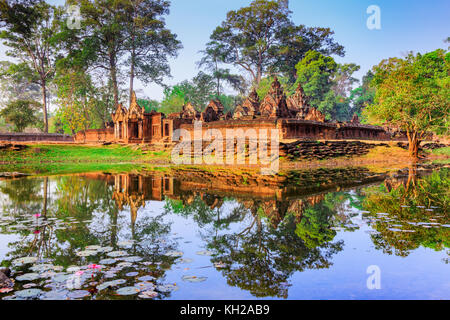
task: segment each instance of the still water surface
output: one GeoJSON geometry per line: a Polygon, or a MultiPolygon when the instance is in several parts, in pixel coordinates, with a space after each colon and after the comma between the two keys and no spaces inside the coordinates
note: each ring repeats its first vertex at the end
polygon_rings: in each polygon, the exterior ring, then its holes
{"type": "Polygon", "coordinates": [[[14,288],[0,293],[0,299],[326,299],[450,299],[449,256],[450,252],[449,185],[449,168],[428,170],[409,168],[387,176],[373,174],[364,169],[351,168],[343,170],[319,170],[304,172],[291,172],[275,179],[263,177],[241,177],[193,172],[170,176],[161,173],[137,174],[85,174],[69,176],[30,178],[0,181],[0,262],[13,270],[14,288]],[[371,290],[378,283],[367,272],[372,265],[378,271],[380,288],[371,290]]]}

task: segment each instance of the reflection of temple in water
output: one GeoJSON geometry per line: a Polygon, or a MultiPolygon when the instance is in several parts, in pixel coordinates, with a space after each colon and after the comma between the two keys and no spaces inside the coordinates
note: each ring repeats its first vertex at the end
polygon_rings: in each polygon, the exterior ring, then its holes
{"type": "Polygon", "coordinates": [[[126,206],[130,208],[132,224],[134,224],[137,218],[137,212],[141,207],[145,208],[145,203],[150,200],[163,201],[165,196],[169,196],[173,195],[173,185],[174,181],[173,178],[146,176],[129,174],[121,174],[113,176],[114,182],[114,188],[113,199],[115,200],[119,210],[123,210],[126,206]]]}
{"type": "Polygon", "coordinates": [[[212,210],[222,206],[226,197],[234,199],[254,215],[262,214],[270,220],[273,226],[277,227],[287,214],[292,213],[299,222],[305,208],[323,201],[324,194],[308,195],[289,195],[289,188],[280,182],[266,186],[262,185],[255,186],[251,185],[239,186],[227,184],[227,180],[220,180],[219,183],[208,181],[196,181],[189,179],[176,178],[159,175],[146,176],[134,174],[119,174],[106,177],[108,184],[114,185],[113,197],[120,211],[129,207],[132,225],[136,223],[139,208],[145,208],[147,201],[162,201],[166,199],[179,200],[185,205],[190,206],[198,198],[212,210]]]}

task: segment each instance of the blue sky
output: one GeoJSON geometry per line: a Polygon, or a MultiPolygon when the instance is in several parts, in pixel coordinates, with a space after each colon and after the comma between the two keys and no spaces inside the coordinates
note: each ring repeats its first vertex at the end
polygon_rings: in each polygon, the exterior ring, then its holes
{"type": "MultiPolygon", "coordinates": [[[[289,0],[289,7],[293,12],[292,17],[295,23],[310,26],[330,27],[335,33],[335,40],[345,47],[346,54],[343,58],[335,57],[338,62],[343,63],[354,62],[361,66],[361,71],[356,75],[359,79],[370,69],[384,58],[400,56],[409,51],[420,52],[426,52],[449,46],[442,41],[450,35],[450,0],[430,0],[426,1],[408,0],[289,0]],[[381,10],[381,30],[369,30],[365,24],[369,16],[366,11],[370,5],[378,5],[381,10]]],[[[195,63],[202,57],[198,52],[203,49],[208,40],[211,33],[225,18],[227,12],[248,5],[252,0],[172,0],[171,13],[166,19],[168,27],[174,32],[183,43],[184,49],[180,52],[179,57],[171,62],[172,78],[166,80],[169,85],[191,78],[196,75],[198,71],[195,63]]],[[[162,98],[162,88],[154,85],[144,87],[138,83],[140,94],[158,100],[162,98]]],[[[63,4],[64,0],[46,0],[53,4],[63,4]]],[[[0,48],[0,57],[3,58],[4,48],[0,48]]]]}

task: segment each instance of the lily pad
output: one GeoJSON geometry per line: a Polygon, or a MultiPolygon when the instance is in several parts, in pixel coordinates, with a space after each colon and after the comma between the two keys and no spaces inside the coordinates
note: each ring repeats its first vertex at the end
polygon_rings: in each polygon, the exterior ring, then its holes
{"type": "Polygon", "coordinates": [[[119,279],[117,280],[105,282],[97,286],[97,288],[100,292],[101,291],[107,288],[117,286],[126,283],[126,280],[122,279],[119,279]]]}
{"type": "Polygon", "coordinates": [[[120,268],[125,268],[132,267],[133,265],[132,263],[128,262],[122,262],[118,264],[117,267],[120,268]]]}
{"type": "Polygon", "coordinates": [[[73,273],[81,270],[81,268],[77,266],[71,266],[67,268],[67,272],[73,273]]]}
{"type": "Polygon", "coordinates": [[[42,294],[42,290],[38,289],[24,289],[26,290],[16,291],[15,294],[16,296],[22,298],[35,298],[42,294]]]}
{"type": "Polygon", "coordinates": [[[53,300],[51,301],[60,300],[67,300],[67,297],[68,291],[64,290],[65,291],[50,291],[45,293],[40,299],[43,300],[53,300]]]}
{"type": "Polygon", "coordinates": [[[29,273],[16,277],[17,282],[18,281],[33,281],[38,279],[42,276],[40,274],[36,273],[29,273]]]}
{"type": "Polygon", "coordinates": [[[116,257],[120,257],[129,255],[128,254],[128,253],[124,251],[112,251],[114,252],[109,252],[107,255],[107,256],[115,258],[116,257]]]}
{"type": "Polygon", "coordinates": [[[143,276],[137,279],[140,281],[144,281],[142,282],[148,281],[152,281],[156,279],[152,276],[146,275],[148,276],[143,276]]]}
{"type": "Polygon", "coordinates": [[[183,276],[182,279],[184,281],[196,283],[199,282],[203,282],[207,280],[207,277],[188,276],[183,276]]]}
{"type": "Polygon", "coordinates": [[[140,290],[137,288],[133,286],[134,287],[124,287],[117,290],[116,293],[119,295],[134,295],[140,293],[140,290]]]}
{"type": "Polygon", "coordinates": [[[83,290],[75,290],[77,291],[69,292],[67,296],[72,299],[77,299],[86,297],[91,295],[90,294],[89,291],[83,290]]]}
{"type": "Polygon", "coordinates": [[[135,242],[134,240],[126,240],[128,241],[123,241],[118,243],[117,245],[120,247],[124,248],[132,246],[135,242]]]}
{"type": "Polygon", "coordinates": [[[52,281],[58,283],[62,283],[68,280],[73,275],[62,273],[58,274],[56,274],[56,275],[52,277],[52,281]]]}
{"type": "Polygon", "coordinates": [[[150,299],[154,298],[158,296],[158,293],[154,291],[148,290],[150,291],[147,291],[141,292],[139,296],[138,297],[142,299],[150,299]]]}
{"type": "Polygon", "coordinates": [[[35,257],[24,257],[16,259],[11,263],[16,266],[21,266],[27,264],[32,264],[34,263],[39,259],[35,257]]]}
{"type": "Polygon", "coordinates": [[[161,285],[157,286],[157,290],[160,292],[165,293],[169,293],[173,291],[177,291],[179,287],[174,284],[167,284],[165,285],[161,285]]]}
{"type": "Polygon", "coordinates": [[[99,251],[102,247],[97,245],[91,245],[93,246],[89,246],[85,247],[85,250],[91,251],[91,250],[95,251],[99,251]]]}
{"type": "Polygon", "coordinates": [[[117,260],[115,259],[102,259],[104,260],[100,260],[99,263],[103,265],[111,265],[117,262],[117,260]]]}
{"type": "Polygon", "coordinates": [[[192,263],[193,261],[193,259],[187,258],[183,258],[179,260],[178,263],[185,264],[192,263]]]}
{"type": "Polygon", "coordinates": [[[98,254],[98,252],[93,250],[88,250],[84,251],[81,251],[76,253],[76,255],[80,257],[84,257],[93,256],[98,254]]]}
{"type": "Polygon", "coordinates": [[[224,263],[220,262],[216,262],[215,264],[214,262],[214,267],[219,269],[221,268],[225,268],[227,265],[224,263]]]}
{"type": "Polygon", "coordinates": [[[198,255],[206,256],[210,256],[214,253],[208,250],[202,250],[204,251],[199,251],[195,253],[198,255]]]}
{"type": "Polygon", "coordinates": [[[37,264],[30,268],[31,271],[38,272],[42,272],[46,271],[53,270],[54,266],[50,264],[37,264]]]}
{"type": "Polygon", "coordinates": [[[138,283],[134,284],[136,285],[133,285],[141,291],[153,290],[155,289],[155,285],[153,283],[149,282],[142,282],[138,283]]]}
{"type": "Polygon", "coordinates": [[[143,260],[141,257],[136,256],[132,256],[130,257],[125,257],[120,260],[122,260],[126,262],[139,262],[143,260]]]}
{"type": "Polygon", "coordinates": [[[166,253],[165,256],[172,257],[179,257],[183,256],[184,253],[179,251],[170,251],[166,253]]]}
{"type": "Polygon", "coordinates": [[[136,272],[130,272],[125,275],[128,277],[135,277],[140,273],[136,272]]]}

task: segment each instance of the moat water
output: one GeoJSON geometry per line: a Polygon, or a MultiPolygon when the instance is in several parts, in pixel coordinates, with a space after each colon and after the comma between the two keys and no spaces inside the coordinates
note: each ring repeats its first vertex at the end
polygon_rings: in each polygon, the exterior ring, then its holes
{"type": "Polygon", "coordinates": [[[449,210],[450,170],[446,168],[408,168],[389,175],[378,175],[359,168],[348,168],[344,170],[320,170],[287,173],[278,179],[247,177],[243,181],[220,173],[214,177],[198,172],[168,176],[163,173],[131,174],[87,174],[6,180],[0,181],[0,265],[12,269],[13,288],[0,290],[0,299],[45,299],[49,300],[82,299],[313,299],[450,299],[450,228],[449,210]]]}

